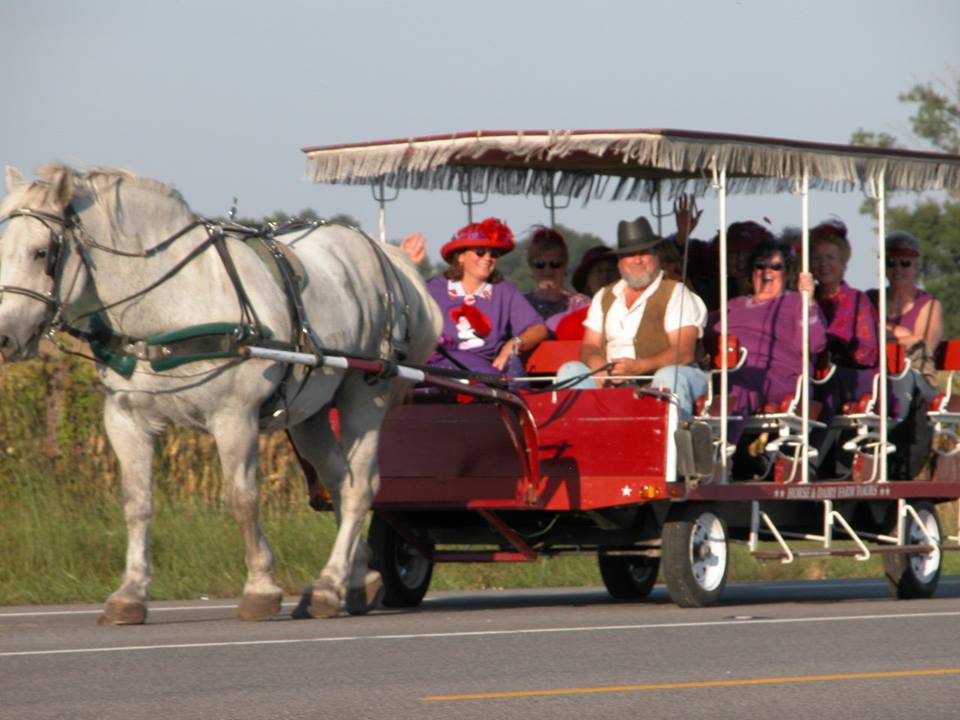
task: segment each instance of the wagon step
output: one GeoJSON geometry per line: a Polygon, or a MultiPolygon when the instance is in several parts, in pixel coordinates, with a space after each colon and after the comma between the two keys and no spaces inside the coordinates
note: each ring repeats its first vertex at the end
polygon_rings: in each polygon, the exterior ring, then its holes
{"type": "MultiPolygon", "coordinates": [[[[807,550],[791,550],[792,557],[803,558],[837,556],[857,556],[862,554],[862,550],[858,548],[818,548],[807,550]]],[[[872,546],[868,548],[871,554],[929,553],[935,550],[936,546],[916,544],[917,545],[888,545],[872,546]]],[[[783,559],[791,555],[782,550],[757,551],[749,552],[751,557],[755,557],[759,559],[783,559]]],[[[960,550],[960,547],[950,546],[940,546],[940,550],[960,550]]]]}

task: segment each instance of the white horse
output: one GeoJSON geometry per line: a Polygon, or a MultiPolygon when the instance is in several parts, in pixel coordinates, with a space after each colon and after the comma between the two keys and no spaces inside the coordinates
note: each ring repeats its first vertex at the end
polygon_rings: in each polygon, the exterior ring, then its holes
{"type": "Polygon", "coordinates": [[[282,593],[274,575],[274,559],[259,523],[256,479],[259,430],[288,428],[299,455],[314,468],[332,497],[339,528],[330,559],[303,599],[311,616],[367,612],[382,586],[378,572],[368,569],[362,525],[379,485],[377,454],[381,419],[406,382],[327,368],[311,371],[261,359],[239,359],[233,351],[245,332],[255,341],[292,344],[311,335],[317,347],[370,357],[403,357],[415,364],[426,359],[440,331],[440,314],[414,267],[400,250],[374,243],[355,229],[337,225],[310,227],[276,237],[303,263],[302,318],[261,255],[237,234],[197,219],[175,189],[117,170],[78,171],[52,164],[40,170],[41,181],[29,182],[15,168],[6,168],[7,195],[0,208],[7,225],[0,244],[0,360],[13,361],[34,355],[39,338],[52,326],[98,308],[110,327],[100,336],[102,361],[111,356],[120,363],[98,363],[99,376],[106,388],[104,417],[107,434],[120,461],[128,542],[122,585],[107,599],[101,623],[128,624],[144,622],[151,577],[149,534],[152,508],[151,479],[156,437],[169,422],[204,430],[214,435],[222,468],[227,503],[242,532],[248,573],[237,617],[249,620],[268,619],[280,609],[282,593]],[[147,340],[173,332],[206,337],[150,345],[147,340]],[[177,347],[193,356],[177,367],[163,366],[164,354],[176,355],[177,347]],[[328,416],[331,406],[340,412],[340,439],[332,432],[328,416]]]}

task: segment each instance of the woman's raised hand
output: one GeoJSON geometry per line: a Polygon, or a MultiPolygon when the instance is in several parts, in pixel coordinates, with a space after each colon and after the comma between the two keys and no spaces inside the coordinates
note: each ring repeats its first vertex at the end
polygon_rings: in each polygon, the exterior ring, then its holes
{"type": "Polygon", "coordinates": [[[679,245],[684,245],[697,225],[702,214],[703,210],[697,210],[696,199],[693,194],[682,194],[674,201],[674,212],[677,229],[677,240],[679,245]]]}
{"type": "Polygon", "coordinates": [[[418,232],[405,236],[401,241],[399,246],[410,257],[414,264],[418,264],[423,261],[426,255],[426,239],[424,235],[418,232]]]}

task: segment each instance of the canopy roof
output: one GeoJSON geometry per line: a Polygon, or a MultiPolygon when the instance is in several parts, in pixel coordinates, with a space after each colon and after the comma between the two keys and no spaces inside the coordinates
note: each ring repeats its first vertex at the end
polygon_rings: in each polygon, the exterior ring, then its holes
{"type": "Polygon", "coordinates": [[[741,135],[667,129],[581,130],[479,131],[352,144],[306,147],[308,179],[319,183],[371,184],[400,189],[455,189],[506,194],[550,193],[586,199],[596,197],[639,199],[651,197],[660,186],[670,195],[680,192],[705,192],[711,183],[713,168],[726,168],[728,191],[752,192],[791,189],[806,166],[812,188],[851,189],[870,186],[883,172],[886,190],[960,190],[960,155],[896,149],[819,143],[741,135]]]}

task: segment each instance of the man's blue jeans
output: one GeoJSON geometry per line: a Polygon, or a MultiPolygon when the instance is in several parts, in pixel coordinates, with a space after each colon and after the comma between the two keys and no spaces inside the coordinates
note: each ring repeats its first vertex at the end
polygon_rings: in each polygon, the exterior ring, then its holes
{"type": "MultiPolygon", "coordinates": [[[[658,369],[651,380],[651,387],[667,389],[674,393],[678,398],[681,417],[685,419],[692,416],[695,400],[707,393],[707,376],[699,367],[687,365],[671,365],[658,369]]],[[[587,365],[579,361],[570,361],[563,364],[557,371],[557,382],[588,374],[592,371],[587,365]]],[[[601,385],[594,376],[587,376],[572,387],[576,389],[599,389],[601,385]]]]}

